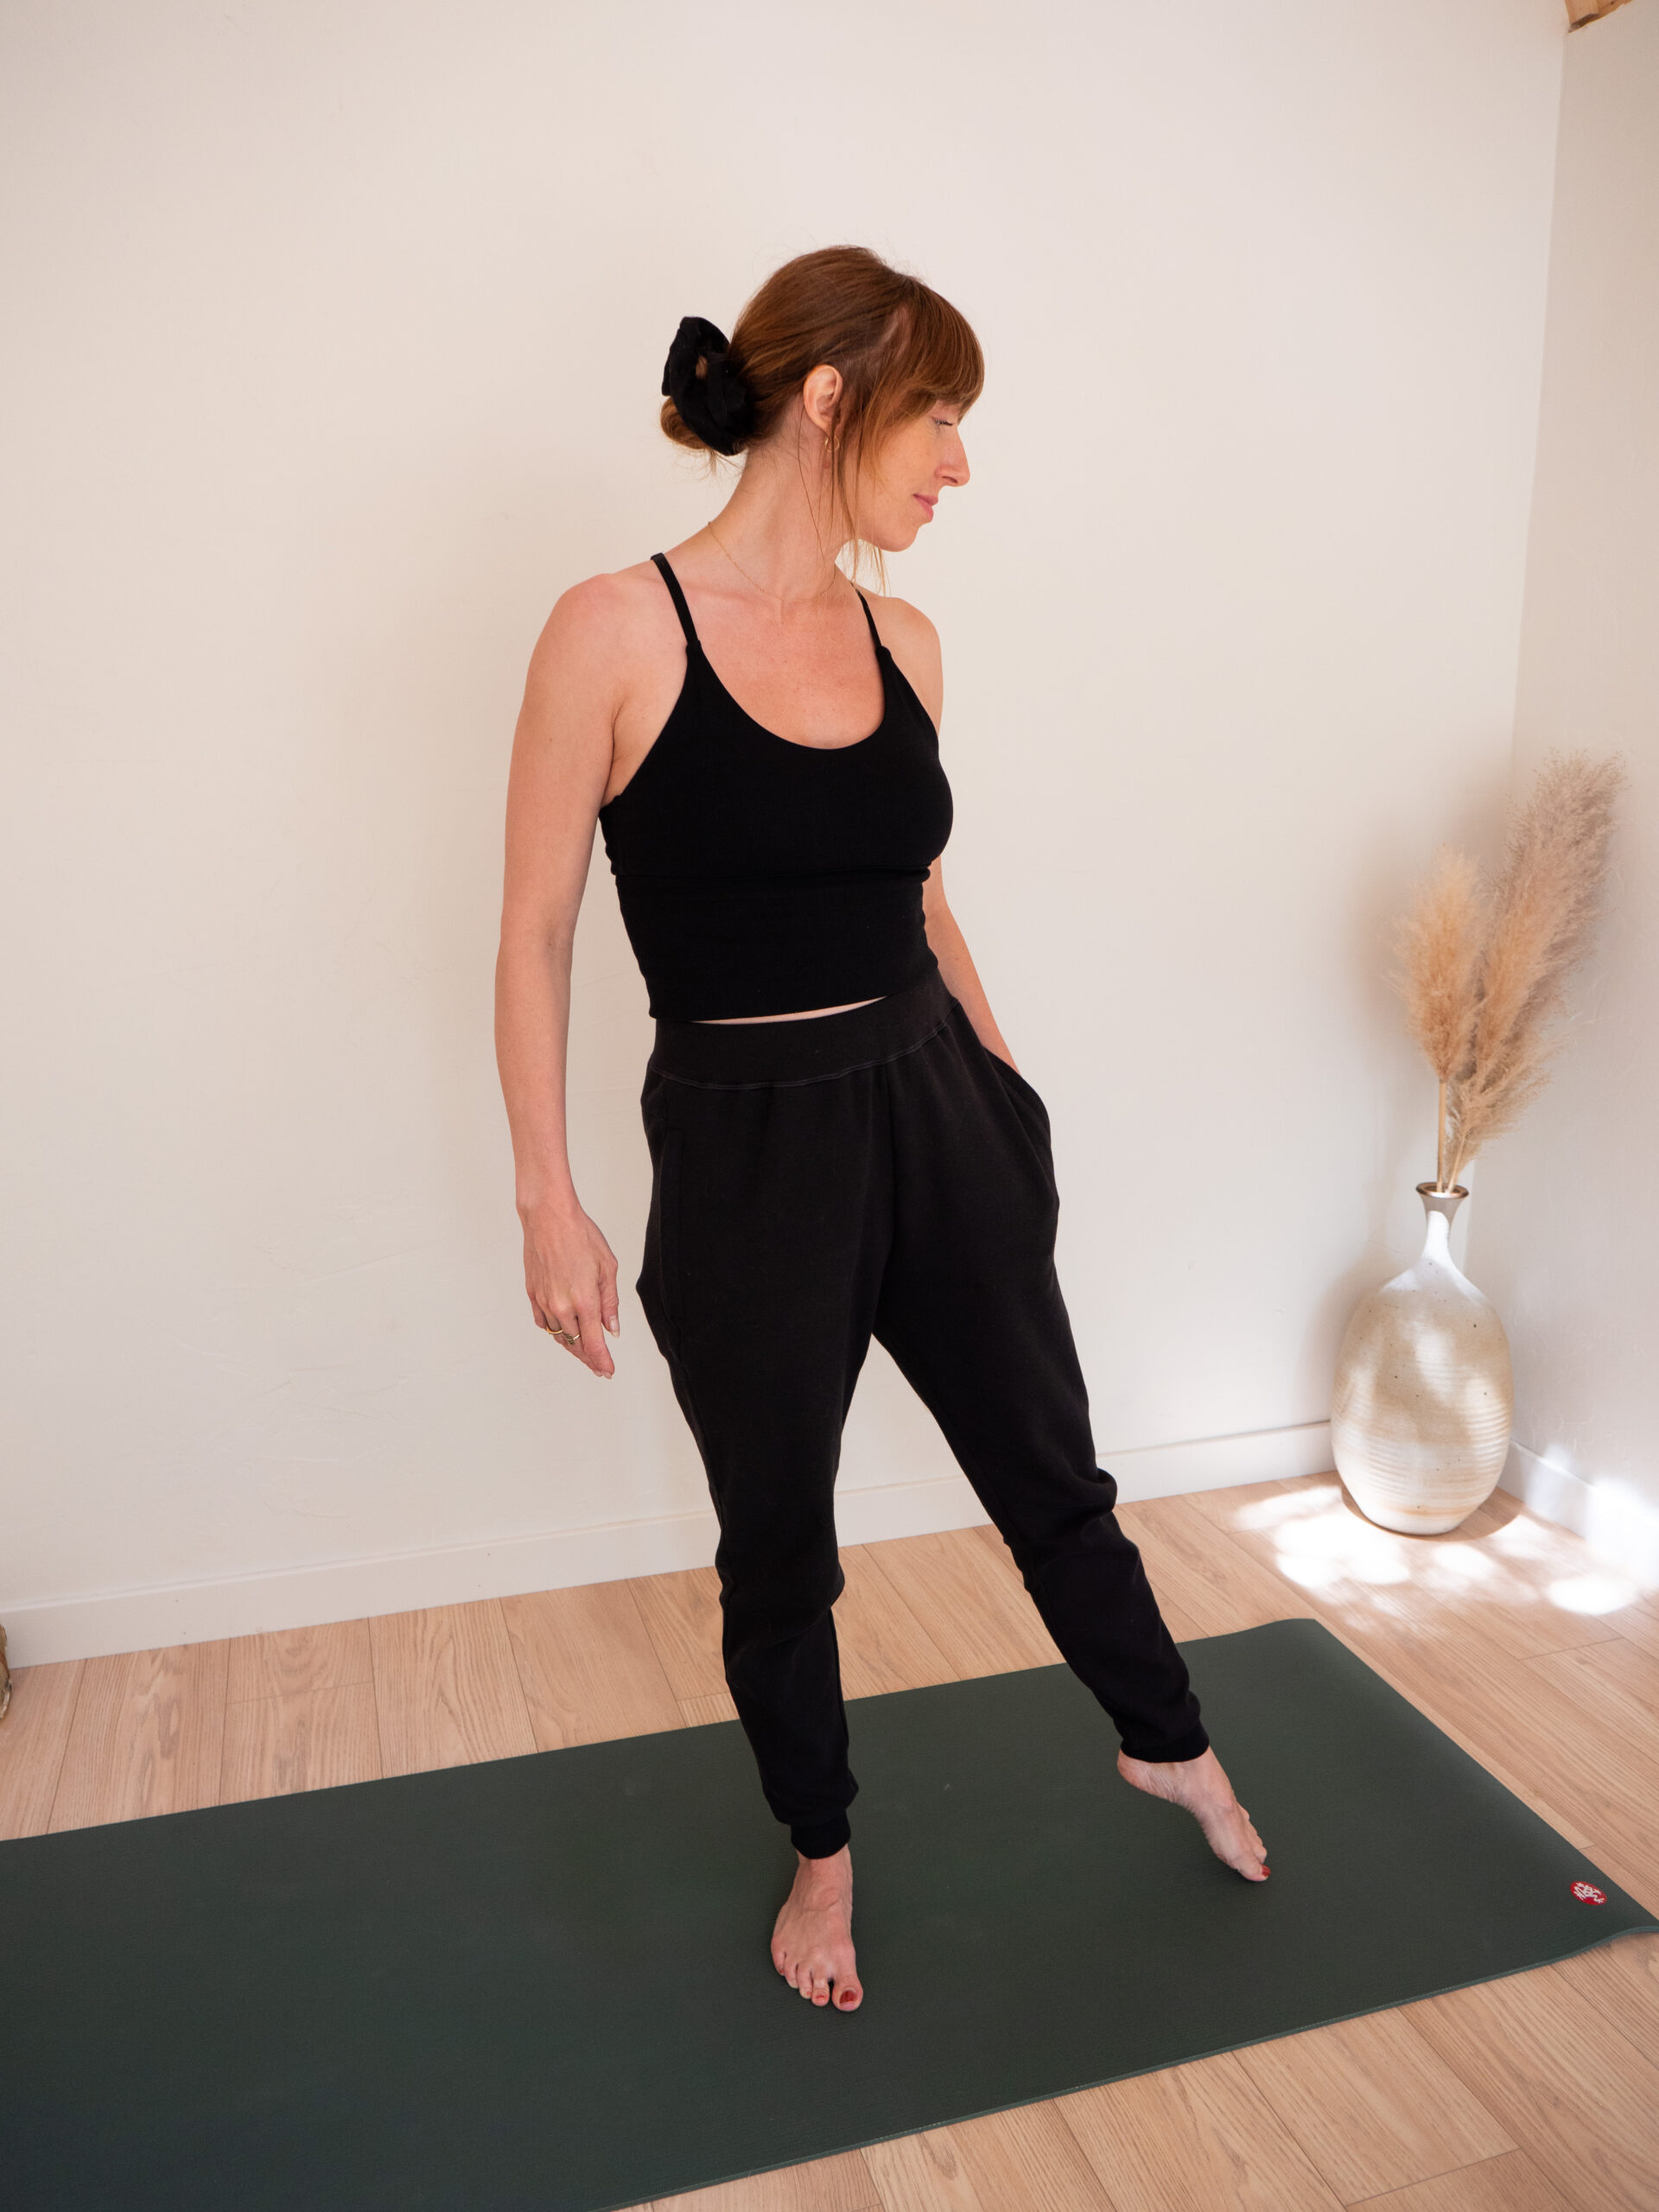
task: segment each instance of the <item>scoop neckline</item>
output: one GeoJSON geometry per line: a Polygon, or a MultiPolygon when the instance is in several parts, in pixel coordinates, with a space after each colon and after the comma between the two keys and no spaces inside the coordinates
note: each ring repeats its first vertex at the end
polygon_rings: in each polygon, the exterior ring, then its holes
{"type": "Polygon", "coordinates": [[[730,691],[709,659],[699,637],[696,649],[709,676],[730,706],[753,730],[769,740],[798,753],[832,754],[861,750],[882,734],[892,719],[893,701],[887,668],[888,649],[879,639],[875,640],[878,669],[881,680],[883,699],[881,716],[874,728],[861,738],[835,745],[823,745],[785,738],[758,721],[730,691]]]}

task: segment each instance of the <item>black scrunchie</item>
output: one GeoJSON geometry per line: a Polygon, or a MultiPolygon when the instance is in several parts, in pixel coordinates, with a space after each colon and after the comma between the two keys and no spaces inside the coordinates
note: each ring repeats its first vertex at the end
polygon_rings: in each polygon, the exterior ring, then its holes
{"type": "Polygon", "coordinates": [[[733,455],[747,438],[753,423],[752,395],[730,363],[726,336],[711,322],[696,315],[683,318],[666,359],[661,392],[672,399],[682,419],[709,446],[721,454],[733,455]],[[703,375],[697,375],[699,360],[703,364],[703,375]]]}

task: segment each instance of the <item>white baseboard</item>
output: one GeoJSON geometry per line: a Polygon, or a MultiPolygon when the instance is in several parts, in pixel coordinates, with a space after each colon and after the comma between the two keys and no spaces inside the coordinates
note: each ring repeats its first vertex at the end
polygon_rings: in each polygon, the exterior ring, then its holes
{"type": "MultiPolygon", "coordinates": [[[[709,1563],[717,1535],[712,1511],[704,1510],[415,1553],[373,1556],[225,1579],[104,1592],[0,1608],[8,1631],[11,1664],[20,1667],[302,1627],[429,1606],[669,1572],[709,1563]]],[[[1102,1455],[1125,1502],[1320,1472],[1332,1466],[1328,1421],[1236,1436],[1165,1445],[1102,1455]]],[[[988,1518],[965,1478],[950,1477],[839,1491],[836,1522],[843,1543],[862,1543],[982,1523],[988,1518]]]]}
{"type": "Polygon", "coordinates": [[[1642,1592],[1659,1590],[1659,1509],[1615,1481],[1590,1481],[1512,1442],[1499,1486],[1517,1497],[1541,1518],[1564,1527],[1584,1538],[1586,1545],[1642,1592]]]}
{"type": "Polygon", "coordinates": [[[1286,1427],[1102,1454],[1102,1463],[1117,1479],[1119,1497],[1125,1503],[1334,1471],[1330,1421],[1326,1420],[1286,1427]]]}

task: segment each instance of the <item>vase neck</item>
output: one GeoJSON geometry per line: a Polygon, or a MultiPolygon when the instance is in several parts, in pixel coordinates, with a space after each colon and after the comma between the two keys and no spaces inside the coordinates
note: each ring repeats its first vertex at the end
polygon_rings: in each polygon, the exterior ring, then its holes
{"type": "Polygon", "coordinates": [[[1459,1185],[1447,1191],[1437,1191],[1431,1184],[1421,1183],[1415,1186],[1423,1202],[1426,1213],[1431,1224],[1436,1216],[1441,1217],[1448,1227],[1468,1193],[1465,1187],[1459,1185]]]}
{"type": "Polygon", "coordinates": [[[1425,1183],[1416,1186],[1425,1205],[1426,1233],[1422,1253],[1423,1259],[1443,1261],[1450,1267],[1449,1235],[1451,1224],[1468,1192],[1461,1185],[1443,1192],[1425,1183]]]}

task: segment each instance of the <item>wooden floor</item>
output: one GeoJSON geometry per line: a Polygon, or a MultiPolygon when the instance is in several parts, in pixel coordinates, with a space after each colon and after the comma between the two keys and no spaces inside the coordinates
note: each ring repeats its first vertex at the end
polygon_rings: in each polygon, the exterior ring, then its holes
{"type": "MultiPolygon", "coordinates": [[[[1571,1961],[1014,2112],[671,2200],[683,2212],[1312,2212],[1363,2205],[1372,2212],[1655,2212],[1659,2206],[1659,1937],[1629,1936],[1571,1961]]],[[[23,1670],[0,1736],[0,1835],[18,1836],[710,1721],[731,1714],[720,1674],[713,1575],[701,1571],[23,1670]]],[[[1450,1537],[1389,1537],[1354,1512],[1333,1475],[1120,1507],[1178,1639],[1312,1613],[1627,1889],[1659,1904],[1659,1599],[1638,1596],[1572,1537],[1533,1518],[1503,1492],[1450,1537]]],[[[982,1529],[851,1548],[837,1620],[849,1696],[1051,1662],[1056,1656],[997,1538],[982,1529]]],[[[766,1938],[771,1901],[757,1900],[756,1943],[766,1938]]]]}

